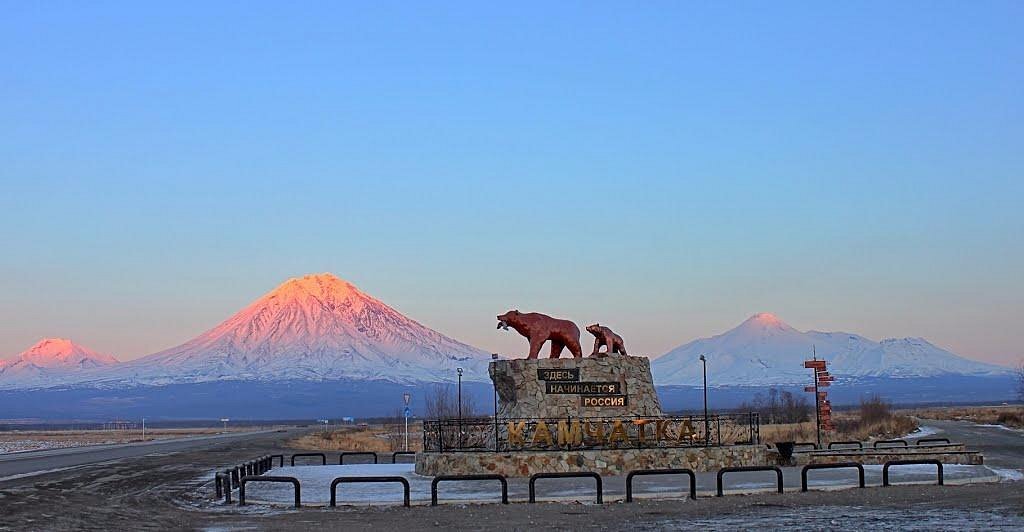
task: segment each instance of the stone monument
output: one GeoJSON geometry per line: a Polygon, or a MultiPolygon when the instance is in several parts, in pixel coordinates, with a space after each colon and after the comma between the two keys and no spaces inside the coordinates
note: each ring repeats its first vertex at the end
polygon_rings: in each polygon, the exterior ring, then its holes
{"type": "Polygon", "coordinates": [[[715,416],[713,421],[697,415],[665,416],[653,384],[649,358],[627,355],[622,337],[597,323],[586,329],[596,337],[592,356],[582,357],[579,328],[572,321],[513,310],[498,316],[498,329],[514,329],[528,340],[529,350],[525,359],[495,359],[488,369],[495,388],[495,416],[485,418],[424,420],[424,452],[417,454],[415,472],[425,475],[494,473],[509,477],[522,477],[541,472],[589,471],[605,475],[621,475],[637,469],[687,468],[700,472],[723,467],[764,463],[765,447],[758,444],[757,415],[715,416]],[[551,341],[550,358],[537,358],[544,343],[551,341]],[[559,358],[566,347],[574,358],[559,358]]]}
{"type": "Polygon", "coordinates": [[[495,360],[490,365],[489,372],[498,396],[498,418],[510,418],[636,417],[661,417],[663,412],[653,385],[649,360],[645,357],[617,355],[599,358],[495,360]]]}

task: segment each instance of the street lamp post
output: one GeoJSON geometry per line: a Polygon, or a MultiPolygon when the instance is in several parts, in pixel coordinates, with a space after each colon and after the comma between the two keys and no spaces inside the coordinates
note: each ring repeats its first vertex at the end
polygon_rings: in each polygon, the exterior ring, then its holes
{"type": "Polygon", "coordinates": [[[704,406],[705,443],[705,446],[709,445],[709,426],[708,413],[707,390],[707,380],[706,357],[702,354],[699,358],[703,366],[703,384],[704,406]]]}
{"type": "Polygon", "coordinates": [[[405,427],[404,442],[404,451],[408,451],[409,440],[408,427],[408,423],[410,415],[410,411],[409,406],[411,399],[411,394],[407,392],[403,394],[403,399],[405,407],[403,412],[404,416],[405,427]]]}
{"type": "Polygon", "coordinates": [[[462,445],[463,434],[462,427],[462,411],[461,388],[461,378],[463,374],[463,368],[457,368],[458,382],[458,392],[457,396],[458,406],[458,419],[459,441],[459,446],[461,449],[462,445]]]}
{"type": "MultiPolygon", "coordinates": [[[[493,400],[493,406],[494,442],[494,448],[496,453],[498,450],[498,421],[497,417],[498,397],[496,387],[496,382],[492,378],[493,400]]],[[[500,356],[496,353],[491,354],[492,361],[497,361],[500,356]]]]}

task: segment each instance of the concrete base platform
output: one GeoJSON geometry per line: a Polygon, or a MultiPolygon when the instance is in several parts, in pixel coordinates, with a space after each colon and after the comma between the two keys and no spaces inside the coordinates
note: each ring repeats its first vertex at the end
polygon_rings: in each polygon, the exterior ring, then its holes
{"type": "MultiPolygon", "coordinates": [[[[854,462],[866,465],[880,465],[892,460],[925,459],[934,459],[946,464],[973,465],[984,465],[984,459],[979,451],[967,451],[961,443],[950,445],[914,447],[898,447],[871,449],[866,448],[862,450],[856,449],[817,450],[794,453],[792,460],[789,465],[799,465],[846,462],[854,462]]],[[[774,451],[769,451],[769,458],[777,460],[778,454],[774,451]]]]}

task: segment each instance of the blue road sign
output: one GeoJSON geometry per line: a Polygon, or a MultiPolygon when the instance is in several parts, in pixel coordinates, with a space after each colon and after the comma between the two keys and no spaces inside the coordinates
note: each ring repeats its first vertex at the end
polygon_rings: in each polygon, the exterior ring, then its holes
{"type": "Polygon", "coordinates": [[[409,407],[405,407],[404,410],[404,417],[407,418],[411,417],[411,411],[409,407]]]}

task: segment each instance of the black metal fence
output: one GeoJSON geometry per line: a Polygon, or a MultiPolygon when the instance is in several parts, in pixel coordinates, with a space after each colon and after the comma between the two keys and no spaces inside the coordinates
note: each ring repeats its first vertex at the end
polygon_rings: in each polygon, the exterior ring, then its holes
{"type": "Polygon", "coordinates": [[[567,449],[668,448],[758,444],[760,439],[758,413],[746,413],[709,415],[669,416],[652,418],[570,417],[557,419],[491,418],[438,419],[423,421],[423,452],[491,451],[496,452],[567,449]]]}

